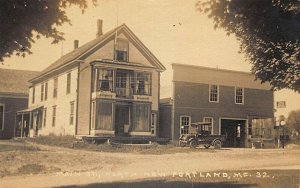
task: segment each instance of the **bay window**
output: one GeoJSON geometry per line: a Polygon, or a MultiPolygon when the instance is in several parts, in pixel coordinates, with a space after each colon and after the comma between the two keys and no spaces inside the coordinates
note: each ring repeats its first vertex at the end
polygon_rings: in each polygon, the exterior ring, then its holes
{"type": "Polygon", "coordinates": [[[150,105],[148,104],[137,104],[136,107],[136,122],[135,126],[134,131],[150,131],[149,122],[150,109],[150,105]]]}
{"type": "Polygon", "coordinates": [[[96,130],[112,130],[113,119],[112,112],[112,104],[111,102],[107,102],[99,101],[98,103],[97,101],[96,114],[96,130]]]}

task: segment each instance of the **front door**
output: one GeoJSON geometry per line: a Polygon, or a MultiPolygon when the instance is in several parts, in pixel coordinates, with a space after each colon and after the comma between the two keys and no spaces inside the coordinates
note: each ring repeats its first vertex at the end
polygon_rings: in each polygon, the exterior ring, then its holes
{"type": "Polygon", "coordinates": [[[127,134],[130,122],[130,106],[126,105],[116,105],[115,114],[115,134],[119,136],[123,136],[127,134]]]}

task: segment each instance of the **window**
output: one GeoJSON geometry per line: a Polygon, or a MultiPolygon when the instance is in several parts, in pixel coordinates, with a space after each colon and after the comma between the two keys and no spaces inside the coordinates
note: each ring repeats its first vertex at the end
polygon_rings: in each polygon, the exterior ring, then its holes
{"type": "Polygon", "coordinates": [[[70,103],[70,120],[69,121],[70,125],[73,125],[74,123],[74,118],[75,104],[74,106],[75,102],[73,101],[71,102],[70,103]]]}
{"type": "Polygon", "coordinates": [[[71,90],[71,73],[68,73],[67,76],[67,84],[66,93],[69,94],[71,90]]]}
{"type": "Polygon", "coordinates": [[[5,113],[4,109],[5,109],[3,104],[0,104],[0,130],[3,130],[4,128],[4,113],[5,113]]]}
{"type": "Polygon", "coordinates": [[[219,102],[219,95],[218,97],[219,90],[219,86],[217,85],[210,85],[209,88],[209,102],[219,102]]]}
{"type": "Polygon", "coordinates": [[[137,73],[136,75],[136,79],[135,94],[140,95],[150,95],[151,93],[151,75],[148,73],[137,73]]]}
{"type": "Polygon", "coordinates": [[[208,126],[205,126],[205,127],[204,131],[208,131],[211,135],[212,134],[213,122],[213,118],[211,117],[205,117],[203,118],[203,122],[205,122],[212,123],[208,126]]]}
{"type": "Polygon", "coordinates": [[[32,104],[36,103],[35,102],[35,87],[32,87],[32,104]]]}
{"type": "MultiPolygon", "coordinates": [[[[251,134],[252,132],[252,138],[260,138],[271,139],[273,134],[272,135],[273,126],[274,128],[273,121],[270,117],[270,119],[253,119],[250,126],[248,126],[252,128],[251,134]]],[[[249,134],[250,136],[250,131],[249,134]]]]}
{"type": "Polygon", "coordinates": [[[54,78],[54,84],[53,93],[53,97],[56,98],[57,97],[58,87],[58,78],[54,78]]]}
{"type": "Polygon", "coordinates": [[[136,124],[134,130],[135,131],[150,131],[149,126],[150,107],[150,105],[146,104],[137,104],[136,107],[136,124]]]}
{"type": "Polygon", "coordinates": [[[113,120],[112,111],[112,103],[110,102],[97,102],[97,116],[96,121],[97,119],[96,125],[96,129],[99,130],[112,130],[112,125],[113,123],[112,118],[113,120]]]}
{"type": "Polygon", "coordinates": [[[53,106],[52,109],[52,127],[55,127],[56,119],[56,106],[53,106]]]}
{"type": "Polygon", "coordinates": [[[46,127],[47,111],[47,108],[44,108],[44,113],[43,126],[46,127]]]}
{"type": "Polygon", "coordinates": [[[97,90],[100,91],[113,91],[113,70],[98,69],[98,79],[97,90]]]}
{"type": "Polygon", "coordinates": [[[95,111],[96,103],[94,100],[92,103],[92,108],[91,112],[92,110],[91,117],[91,125],[92,129],[95,129],[95,111]]]}
{"type": "Polygon", "coordinates": [[[45,102],[47,100],[48,92],[48,82],[46,82],[45,85],[45,94],[44,92],[45,96],[44,95],[45,102]]]}
{"type": "Polygon", "coordinates": [[[188,134],[189,132],[189,128],[191,121],[191,116],[180,116],[180,132],[181,136],[183,134],[188,134]]]}
{"type": "Polygon", "coordinates": [[[41,101],[43,101],[44,97],[44,84],[42,84],[41,87],[41,101]]]}
{"type": "Polygon", "coordinates": [[[244,102],[244,89],[239,87],[236,87],[235,90],[235,103],[238,104],[243,104],[244,102]]]}
{"type": "Polygon", "coordinates": [[[123,40],[119,39],[117,41],[116,48],[116,52],[115,56],[116,60],[120,61],[124,61],[127,62],[128,60],[129,45],[128,41],[123,40]]]}

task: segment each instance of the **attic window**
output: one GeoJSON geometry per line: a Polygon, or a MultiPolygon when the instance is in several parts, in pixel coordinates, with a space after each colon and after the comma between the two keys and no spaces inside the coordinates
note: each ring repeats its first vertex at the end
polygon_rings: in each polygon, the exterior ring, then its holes
{"type": "Polygon", "coordinates": [[[116,48],[115,55],[116,60],[125,62],[129,61],[128,60],[129,44],[127,40],[122,39],[118,39],[116,44],[116,48]]]}

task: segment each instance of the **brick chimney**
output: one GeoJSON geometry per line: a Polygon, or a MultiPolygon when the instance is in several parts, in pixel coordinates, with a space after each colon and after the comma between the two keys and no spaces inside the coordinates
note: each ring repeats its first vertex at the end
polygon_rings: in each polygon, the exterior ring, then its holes
{"type": "Polygon", "coordinates": [[[97,22],[97,32],[96,37],[98,37],[102,35],[103,34],[102,30],[103,20],[102,19],[98,19],[97,22]]]}
{"type": "Polygon", "coordinates": [[[79,40],[74,40],[74,49],[77,49],[79,46],[79,40]]]}

